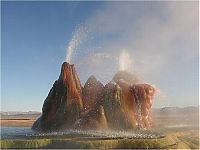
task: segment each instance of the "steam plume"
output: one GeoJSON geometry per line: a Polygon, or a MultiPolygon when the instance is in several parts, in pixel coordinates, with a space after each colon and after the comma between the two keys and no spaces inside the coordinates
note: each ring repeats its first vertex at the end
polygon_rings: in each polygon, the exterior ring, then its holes
{"type": "Polygon", "coordinates": [[[124,50],[120,53],[119,60],[119,70],[124,71],[125,70],[130,71],[131,69],[132,61],[130,57],[129,53],[126,52],[128,51],[124,50]]]}

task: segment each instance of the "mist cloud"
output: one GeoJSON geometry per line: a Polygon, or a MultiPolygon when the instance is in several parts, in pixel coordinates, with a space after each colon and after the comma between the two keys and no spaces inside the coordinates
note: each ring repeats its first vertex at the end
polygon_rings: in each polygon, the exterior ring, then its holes
{"type": "MultiPolygon", "coordinates": [[[[118,69],[118,63],[117,59],[112,59],[119,56],[123,49],[125,48],[134,62],[134,66],[131,66],[131,70],[138,73],[146,82],[156,84],[159,89],[163,92],[162,86],[168,88],[166,85],[167,80],[163,82],[169,75],[165,74],[173,71],[183,64],[187,64],[186,72],[189,67],[194,67],[193,59],[197,59],[198,55],[198,6],[196,2],[108,2],[87,19],[84,26],[87,28],[89,40],[81,45],[79,51],[84,51],[85,55],[80,56],[78,52],[73,63],[79,63],[80,66],[78,70],[79,74],[82,74],[84,82],[88,78],[89,74],[93,74],[104,83],[108,82],[117,71],[118,69]],[[107,56],[112,56],[110,57],[95,57],[96,53],[103,53],[107,56]],[[80,64],[83,60],[91,65],[86,66],[85,64],[80,64]]],[[[184,73],[183,69],[180,69],[180,73],[184,73]]],[[[173,74],[176,76],[179,74],[173,74]]],[[[167,92],[166,95],[170,95],[167,92]]]]}

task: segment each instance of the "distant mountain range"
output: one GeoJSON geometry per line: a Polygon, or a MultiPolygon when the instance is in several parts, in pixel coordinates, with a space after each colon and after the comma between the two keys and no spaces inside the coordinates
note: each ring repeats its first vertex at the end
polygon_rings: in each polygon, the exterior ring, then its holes
{"type": "Polygon", "coordinates": [[[0,118],[3,119],[34,119],[38,118],[41,114],[41,112],[33,111],[23,112],[11,111],[7,112],[1,111],[0,114],[0,118]]]}
{"type": "Polygon", "coordinates": [[[34,114],[41,114],[41,112],[35,111],[22,112],[16,111],[7,111],[9,112],[0,111],[0,114],[3,115],[15,115],[19,114],[17,115],[22,114],[20,115],[31,114],[29,115],[34,114]]]}
{"type": "MultiPolygon", "coordinates": [[[[151,113],[154,116],[163,115],[161,116],[172,115],[186,115],[195,114],[199,114],[199,106],[189,106],[187,107],[170,107],[156,108],[152,108],[151,113]]],[[[20,112],[16,111],[10,111],[6,112],[4,111],[0,111],[0,118],[3,119],[7,119],[7,118],[9,119],[22,117],[23,118],[38,118],[41,114],[41,112],[37,111],[20,112]]]]}
{"type": "Polygon", "coordinates": [[[188,115],[195,114],[199,114],[199,106],[190,106],[186,107],[170,107],[156,108],[152,108],[152,111],[151,112],[153,116],[163,115],[167,116],[165,115],[188,115]]]}

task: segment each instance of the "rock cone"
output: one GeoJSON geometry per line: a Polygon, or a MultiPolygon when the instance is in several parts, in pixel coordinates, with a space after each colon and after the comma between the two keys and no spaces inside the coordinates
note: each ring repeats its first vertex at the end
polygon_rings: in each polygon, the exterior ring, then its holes
{"type": "Polygon", "coordinates": [[[95,107],[102,97],[103,95],[102,96],[102,92],[104,88],[104,87],[102,83],[98,81],[97,80],[94,76],[90,76],[86,82],[83,89],[83,97],[84,111],[89,111],[93,109],[95,107]]]}
{"type": "Polygon", "coordinates": [[[34,124],[32,128],[33,129],[46,131],[56,130],[60,128],[60,127],[64,125],[70,128],[79,117],[83,109],[82,94],[82,90],[80,82],[75,70],[74,65],[70,65],[69,63],[64,62],[62,65],[61,72],[58,80],[56,80],[47,97],[44,102],[42,110],[42,115],[34,124]]]}

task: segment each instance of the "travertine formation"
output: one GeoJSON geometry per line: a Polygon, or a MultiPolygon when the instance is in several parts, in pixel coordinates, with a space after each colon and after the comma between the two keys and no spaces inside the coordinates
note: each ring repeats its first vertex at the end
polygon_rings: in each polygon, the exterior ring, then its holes
{"type": "Polygon", "coordinates": [[[89,111],[93,109],[102,98],[102,92],[104,88],[104,86],[101,82],[97,81],[95,77],[94,76],[90,76],[88,80],[86,82],[83,89],[83,97],[84,111],[89,111]]]}
{"type": "Polygon", "coordinates": [[[55,82],[46,99],[43,105],[42,111],[42,115],[33,125],[32,129],[40,131],[55,131],[63,129],[69,129],[73,128],[80,129],[104,129],[109,128],[116,129],[139,128],[149,128],[152,126],[152,122],[149,113],[152,103],[153,97],[155,93],[155,89],[150,85],[146,84],[142,84],[140,80],[136,77],[128,72],[122,71],[118,72],[114,77],[111,82],[105,85],[105,86],[101,83],[93,76],[90,77],[85,84],[83,88],[75,71],[74,65],[64,62],[61,69],[61,73],[59,79],[55,81],[55,82]]]}

